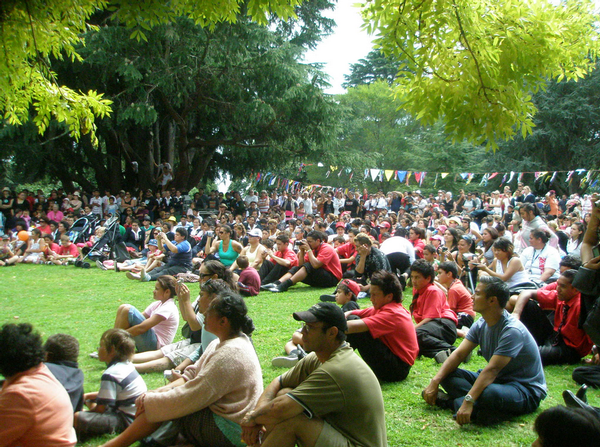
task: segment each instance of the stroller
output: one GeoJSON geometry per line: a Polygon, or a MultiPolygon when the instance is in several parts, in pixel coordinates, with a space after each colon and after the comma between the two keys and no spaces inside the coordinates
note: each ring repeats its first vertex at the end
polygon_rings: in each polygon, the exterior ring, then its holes
{"type": "Polygon", "coordinates": [[[121,235],[119,229],[120,227],[118,215],[107,220],[104,226],[106,230],[103,236],[90,248],[81,250],[85,255],[82,259],[75,262],[75,267],[90,268],[90,263],[85,261],[88,258],[93,261],[105,259],[110,257],[121,262],[130,258],[125,245],[122,241],[121,235]]]}
{"type": "Polygon", "coordinates": [[[83,216],[76,220],[71,227],[68,236],[72,243],[85,243],[93,235],[97,225],[98,219],[97,215],[92,214],[88,214],[90,215],[83,216]]]}

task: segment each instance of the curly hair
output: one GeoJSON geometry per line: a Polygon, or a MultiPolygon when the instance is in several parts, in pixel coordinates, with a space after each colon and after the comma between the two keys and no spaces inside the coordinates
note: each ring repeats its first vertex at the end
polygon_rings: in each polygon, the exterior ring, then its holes
{"type": "Polygon", "coordinates": [[[44,360],[44,353],[41,336],[34,330],[32,325],[28,323],[23,323],[19,324],[4,324],[0,332],[0,373],[8,378],[38,365],[44,360]]]}

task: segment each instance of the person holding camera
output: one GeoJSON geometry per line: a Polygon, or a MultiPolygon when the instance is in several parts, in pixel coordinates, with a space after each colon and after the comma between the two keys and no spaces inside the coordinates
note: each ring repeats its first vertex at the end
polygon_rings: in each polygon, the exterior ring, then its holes
{"type": "Polygon", "coordinates": [[[268,290],[272,292],[282,292],[287,291],[290,287],[299,282],[302,282],[311,286],[323,288],[336,286],[342,276],[341,264],[338,256],[333,247],[327,243],[327,235],[318,231],[310,231],[304,241],[303,239],[299,245],[298,260],[298,266],[291,268],[289,272],[273,283],[261,286],[261,290],[268,290]]]}

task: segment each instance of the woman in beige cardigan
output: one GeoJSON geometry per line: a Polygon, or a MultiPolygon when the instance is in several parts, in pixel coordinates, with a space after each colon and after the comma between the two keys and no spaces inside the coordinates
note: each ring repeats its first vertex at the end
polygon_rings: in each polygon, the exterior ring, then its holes
{"type": "Polygon", "coordinates": [[[263,391],[262,374],[258,358],[248,336],[254,329],[252,321],[247,315],[247,308],[242,298],[231,292],[226,292],[213,300],[205,316],[205,329],[219,338],[213,341],[195,364],[187,367],[180,378],[166,386],[144,394],[136,400],[137,410],[136,419],[123,433],[107,443],[104,447],[128,446],[154,432],[164,421],[177,420],[180,431],[188,443],[196,445],[208,445],[231,446],[239,444],[241,437],[240,423],[244,415],[254,407],[263,391]]]}

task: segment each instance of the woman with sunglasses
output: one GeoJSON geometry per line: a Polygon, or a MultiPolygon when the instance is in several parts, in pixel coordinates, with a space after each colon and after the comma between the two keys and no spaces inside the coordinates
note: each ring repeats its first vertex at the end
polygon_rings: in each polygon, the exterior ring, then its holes
{"type": "Polygon", "coordinates": [[[235,261],[243,249],[242,245],[238,242],[232,239],[232,229],[227,225],[220,225],[217,230],[218,237],[219,239],[213,241],[210,235],[207,242],[207,247],[211,247],[206,252],[207,255],[214,255],[218,254],[219,259],[226,267],[230,267],[235,261]]]}
{"type": "Polygon", "coordinates": [[[190,290],[184,283],[177,286],[177,293],[181,315],[186,322],[182,328],[182,334],[185,338],[181,341],[164,346],[160,349],[135,354],[132,360],[136,369],[139,373],[160,372],[167,370],[179,365],[183,362],[198,349],[204,350],[212,340],[216,339],[214,335],[204,330],[204,315],[213,299],[220,293],[231,291],[230,287],[225,281],[204,276],[200,280],[200,293],[193,303],[190,299],[190,290]]]}

